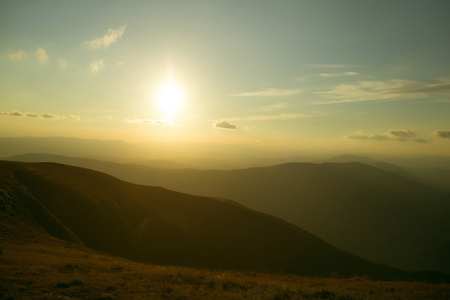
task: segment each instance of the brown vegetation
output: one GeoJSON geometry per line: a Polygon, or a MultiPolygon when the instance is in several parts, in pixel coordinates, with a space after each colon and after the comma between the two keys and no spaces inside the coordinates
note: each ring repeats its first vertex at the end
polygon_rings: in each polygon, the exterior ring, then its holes
{"type": "Polygon", "coordinates": [[[160,266],[137,263],[88,249],[73,243],[58,240],[27,227],[11,219],[2,218],[0,224],[0,248],[4,250],[0,258],[0,299],[186,299],[348,299],[445,299],[450,297],[450,284],[432,284],[413,282],[397,282],[371,281],[365,278],[356,277],[345,279],[335,278],[302,277],[291,275],[281,275],[250,272],[220,271],[212,271],[171,266],[160,266]]]}

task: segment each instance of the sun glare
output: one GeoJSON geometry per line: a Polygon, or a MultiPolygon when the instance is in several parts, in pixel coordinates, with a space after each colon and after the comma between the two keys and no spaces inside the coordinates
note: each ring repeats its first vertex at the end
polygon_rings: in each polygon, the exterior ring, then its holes
{"type": "Polygon", "coordinates": [[[163,113],[165,118],[173,118],[179,111],[182,105],[183,95],[181,89],[170,80],[168,80],[159,90],[157,94],[157,103],[159,108],[163,113]]]}

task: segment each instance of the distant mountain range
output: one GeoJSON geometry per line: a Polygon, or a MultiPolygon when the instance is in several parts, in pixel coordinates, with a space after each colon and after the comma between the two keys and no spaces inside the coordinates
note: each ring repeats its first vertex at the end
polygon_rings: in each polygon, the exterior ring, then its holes
{"type": "Polygon", "coordinates": [[[318,162],[338,162],[342,163],[357,162],[366,164],[385,170],[393,172],[411,179],[419,181],[450,192],[450,157],[423,156],[417,157],[408,157],[400,158],[396,157],[385,158],[381,161],[362,156],[346,154],[320,161],[318,162]]]}
{"type": "Polygon", "coordinates": [[[253,209],[276,216],[307,230],[328,242],[340,248],[372,261],[410,270],[439,270],[450,274],[450,197],[448,192],[433,187],[414,179],[416,175],[389,164],[381,164],[382,169],[362,163],[295,163],[256,168],[223,171],[219,170],[202,171],[189,169],[166,170],[130,164],[120,164],[84,159],[39,154],[12,158],[17,160],[52,161],[95,169],[134,183],[158,186],[194,195],[213,196],[228,198],[253,209]]]}
{"type": "Polygon", "coordinates": [[[117,140],[92,140],[69,137],[0,137],[0,159],[30,153],[44,153],[56,155],[71,156],[104,160],[122,163],[133,163],[161,168],[171,168],[190,167],[198,169],[229,169],[262,165],[269,163],[279,163],[280,159],[276,153],[260,150],[244,145],[205,143],[173,143],[169,144],[159,143],[148,143],[132,144],[117,140]]]}
{"type": "Polygon", "coordinates": [[[201,268],[244,270],[291,273],[303,275],[329,276],[334,273],[342,276],[365,275],[375,279],[424,279],[428,275],[439,280],[450,280],[443,275],[436,273],[410,273],[371,263],[336,248],[307,232],[281,220],[246,208],[230,200],[187,195],[162,188],[131,184],[92,170],[52,163],[23,163],[1,161],[0,166],[0,214],[2,218],[17,220],[61,239],[77,242],[91,248],[138,261],[164,265],[178,265],[201,268]]]}

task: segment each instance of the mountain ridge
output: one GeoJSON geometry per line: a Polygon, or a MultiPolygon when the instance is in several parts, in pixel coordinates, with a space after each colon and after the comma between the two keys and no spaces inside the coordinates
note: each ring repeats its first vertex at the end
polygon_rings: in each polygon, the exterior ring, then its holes
{"type": "MultiPolygon", "coordinates": [[[[125,165],[120,164],[87,160],[80,162],[72,159],[71,163],[104,172],[134,183],[163,186],[170,189],[196,195],[221,197],[231,199],[253,209],[274,215],[309,231],[339,248],[361,256],[369,260],[410,270],[424,269],[441,271],[450,273],[450,259],[444,254],[450,250],[449,195],[444,191],[438,190],[415,180],[375,167],[358,163],[291,163],[266,167],[257,167],[235,170],[164,170],[129,164],[125,165]]],[[[63,157],[47,157],[63,163],[69,161],[63,157]]]]}
{"type": "MultiPolygon", "coordinates": [[[[34,164],[11,162],[0,162],[2,178],[2,200],[13,197],[16,205],[14,209],[2,207],[2,211],[32,225],[31,221],[22,218],[17,212],[34,197],[57,219],[88,247],[139,261],[165,265],[173,264],[200,268],[250,270],[327,276],[332,269],[346,277],[360,273],[382,278],[409,276],[405,273],[388,267],[378,266],[336,249],[318,238],[295,226],[278,219],[243,207],[230,201],[220,201],[205,197],[198,197],[170,191],[163,188],[134,185],[95,171],[49,163],[34,164]],[[17,180],[14,185],[10,180],[17,180]]],[[[50,226],[38,221],[40,212],[31,212],[42,227],[50,226]]],[[[46,227],[46,231],[51,233],[51,228],[46,227]]]]}

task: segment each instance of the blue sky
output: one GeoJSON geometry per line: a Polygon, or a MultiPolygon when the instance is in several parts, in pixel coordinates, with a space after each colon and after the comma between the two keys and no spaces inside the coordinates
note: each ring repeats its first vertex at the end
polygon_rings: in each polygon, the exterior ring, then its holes
{"type": "Polygon", "coordinates": [[[72,136],[84,138],[121,139],[131,142],[163,142],[243,144],[266,149],[308,149],[314,151],[330,147],[343,152],[416,153],[447,154],[450,149],[450,41],[448,37],[450,1],[214,1],[1,1],[0,9],[0,136],[72,136]],[[170,114],[160,106],[156,95],[169,79],[182,92],[182,98],[170,114]]]}

